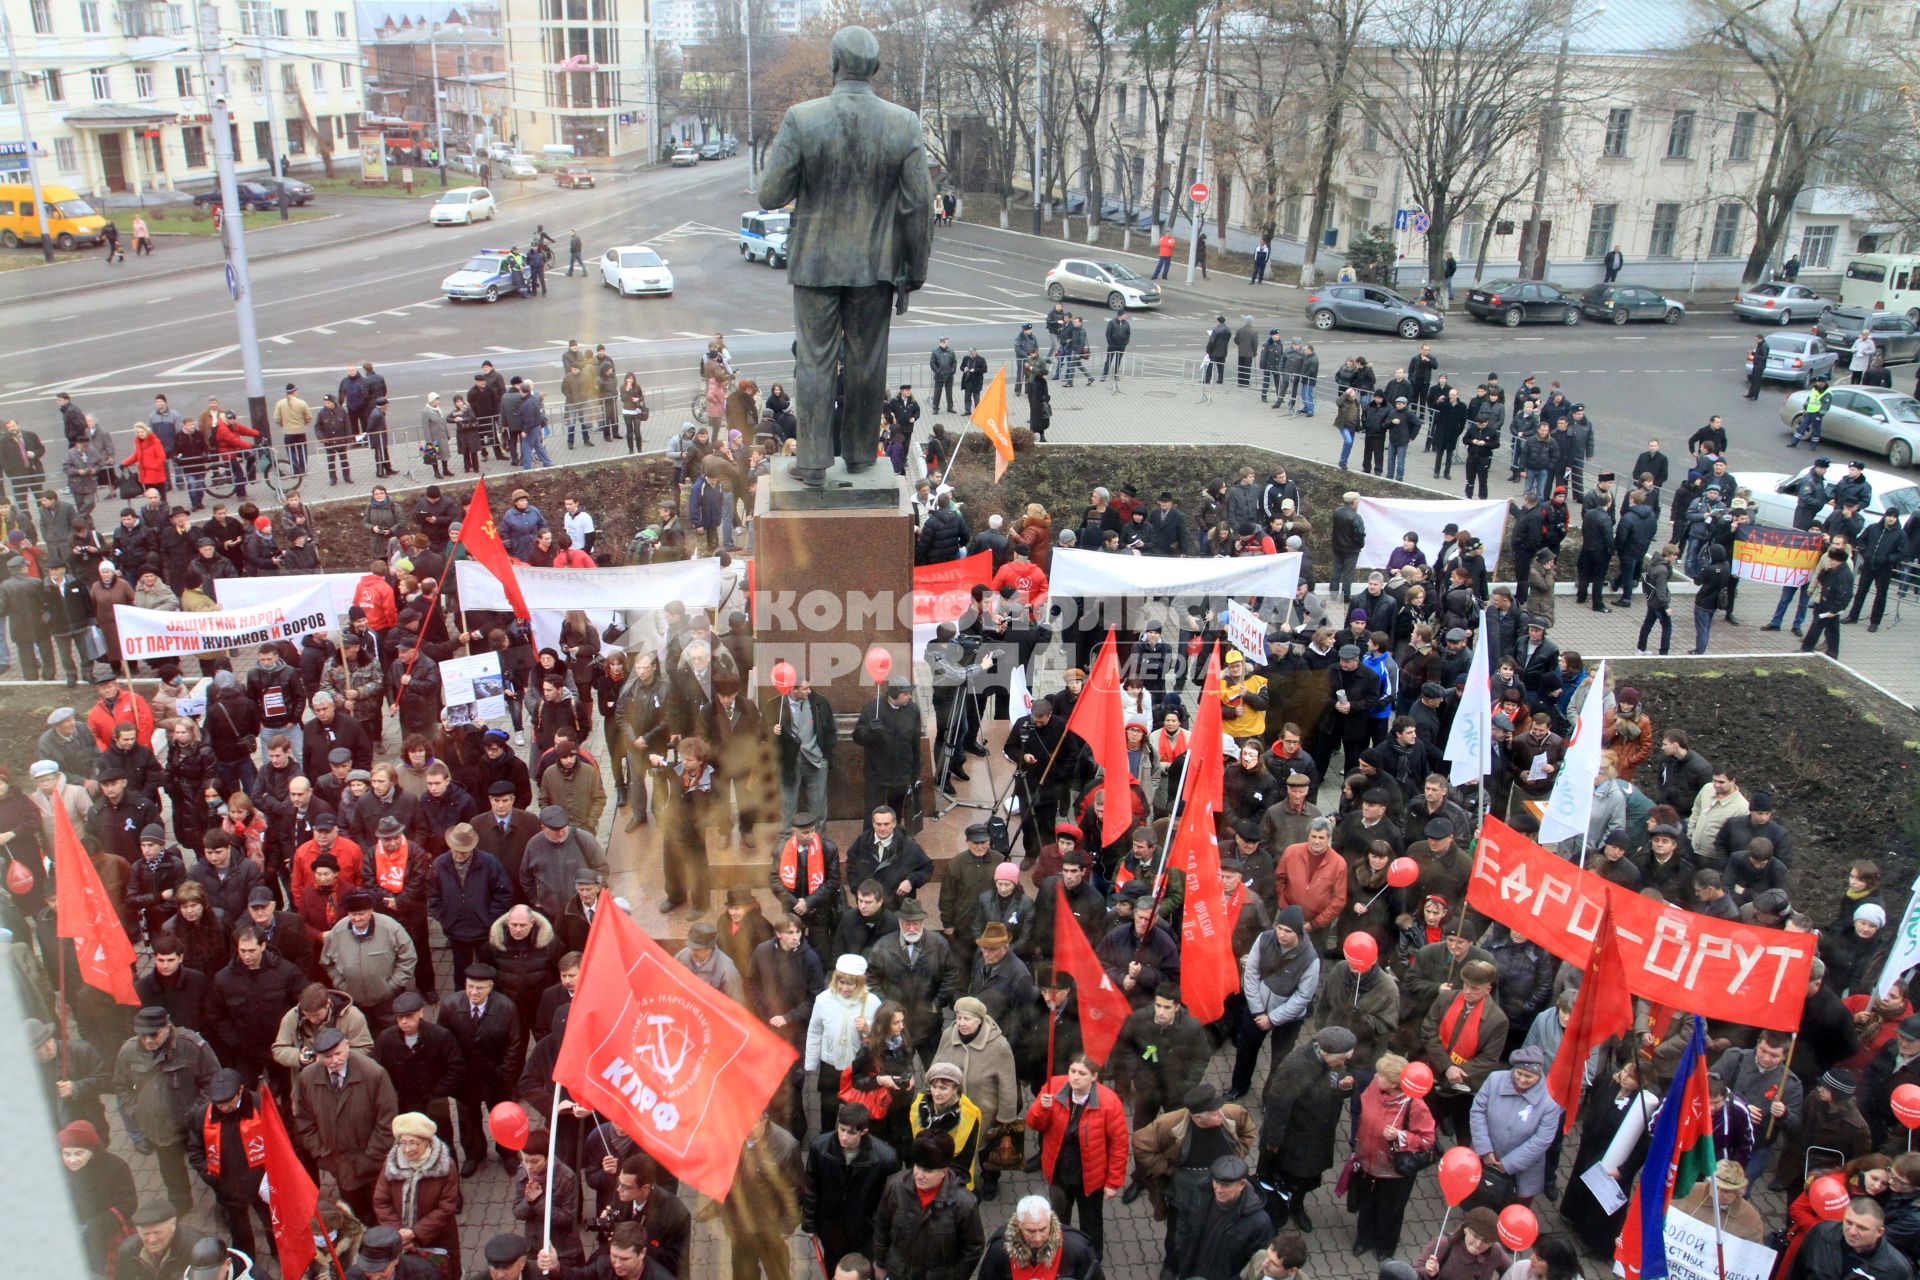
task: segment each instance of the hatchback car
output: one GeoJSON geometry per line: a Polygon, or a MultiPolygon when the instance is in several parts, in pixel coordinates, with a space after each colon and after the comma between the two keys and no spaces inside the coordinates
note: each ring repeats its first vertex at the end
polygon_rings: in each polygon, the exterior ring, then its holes
{"type": "Polygon", "coordinates": [[[716,141],[703,144],[699,149],[699,159],[703,161],[716,161],[724,158],[724,149],[721,143],[716,141]]]}
{"type": "Polygon", "coordinates": [[[1397,333],[1407,339],[1437,336],[1444,328],[1444,318],[1438,311],[1415,303],[1394,291],[1376,284],[1333,284],[1310,292],[1304,304],[1305,317],[1317,330],[1326,331],[1339,327],[1397,333]]]}
{"type": "MultiPolygon", "coordinates": [[[[1823,440],[1833,440],[1874,455],[1885,457],[1892,468],[1911,467],[1920,439],[1920,401],[1902,391],[1884,388],[1848,386],[1832,388],[1821,431],[1823,440]]],[[[1805,405],[1808,392],[1794,392],[1787,397],[1780,410],[1782,422],[1791,429],[1805,405]]]]}
{"type": "Polygon", "coordinates": [[[1478,319],[1500,322],[1511,328],[1526,323],[1556,322],[1571,326],[1580,323],[1582,312],[1581,299],[1548,282],[1508,279],[1489,282],[1471,290],[1466,297],[1466,310],[1478,319]]]}
{"type": "Polygon", "coordinates": [[[700,160],[700,153],[691,147],[680,147],[673,152],[670,162],[673,167],[696,167],[700,160]]]}
{"type": "Polygon", "coordinates": [[[1125,265],[1108,260],[1062,259],[1045,277],[1045,292],[1050,300],[1062,301],[1070,298],[1102,302],[1111,310],[1158,307],[1163,296],[1158,285],[1140,276],[1125,265]]]}
{"type": "Polygon", "coordinates": [[[449,301],[478,300],[493,302],[504,296],[519,294],[510,271],[506,251],[488,250],[476,254],[459,269],[444,279],[441,288],[449,301]]]}
{"type": "Polygon", "coordinates": [[[610,247],[601,257],[601,283],[613,288],[623,297],[650,295],[670,296],[674,289],[674,278],[666,262],[647,244],[610,247]]]}
{"type": "Polygon", "coordinates": [[[1590,287],[1581,298],[1582,311],[1589,317],[1619,325],[1634,321],[1655,321],[1677,324],[1686,312],[1683,303],[1641,286],[1614,284],[1600,284],[1590,287]]]}
{"type": "Polygon", "coordinates": [[[429,220],[431,225],[470,225],[474,222],[493,219],[497,212],[492,192],[486,187],[467,187],[447,191],[430,207],[429,220]]]}
{"type": "Polygon", "coordinates": [[[1831,307],[1822,312],[1815,330],[1830,350],[1848,354],[1864,328],[1871,334],[1885,363],[1894,364],[1920,360],[1920,329],[1903,313],[1873,312],[1857,307],[1831,307]]]}
{"type": "MultiPolygon", "coordinates": [[[[243,211],[257,211],[278,208],[278,193],[260,182],[243,181],[236,184],[239,203],[243,211]]],[[[222,190],[217,186],[212,190],[197,194],[192,202],[197,206],[202,207],[220,206],[223,202],[222,190]]]]}
{"type": "MultiPolygon", "coordinates": [[[[1740,485],[1750,493],[1757,522],[1789,529],[1797,503],[1797,487],[1811,467],[1790,474],[1765,472],[1755,473],[1741,472],[1740,485]]],[[[1872,489],[1872,500],[1863,514],[1870,523],[1890,508],[1906,518],[1920,511],[1920,487],[1905,477],[1876,469],[1866,469],[1863,476],[1872,489]]],[[[1845,474],[1844,459],[1837,455],[1829,472],[1829,478],[1845,474]]],[[[1817,515],[1823,520],[1833,512],[1830,504],[1817,515]]]]}
{"type": "MultiPolygon", "coordinates": [[[[1767,363],[1762,375],[1764,380],[1796,383],[1802,386],[1810,386],[1813,379],[1822,376],[1830,378],[1840,358],[1838,353],[1829,350],[1818,336],[1805,333],[1770,334],[1765,340],[1767,345],[1767,363]]],[[[1752,371],[1751,350],[1743,360],[1743,370],[1750,376],[1752,371]]]]}
{"type": "Polygon", "coordinates": [[[1769,282],[1742,289],[1733,299],[1732,312],[1743,320],[1788,325],[1800,320],[1813,318],[1832,304],[1805,284],[1769,282]]]}
{"type": "Polygon", "coordinates": [[[594,188],[595,184],[593,172],[582,166],[565,166],[555,171],[556,185],[562,188],[594,188]]]}
{"type": "Polygon", "coordinates": [[[533,179],[538,177],[539,172],[530,157],[516,153],[500,160],[497,165],[498,171],[513,179],[533,179]]]}

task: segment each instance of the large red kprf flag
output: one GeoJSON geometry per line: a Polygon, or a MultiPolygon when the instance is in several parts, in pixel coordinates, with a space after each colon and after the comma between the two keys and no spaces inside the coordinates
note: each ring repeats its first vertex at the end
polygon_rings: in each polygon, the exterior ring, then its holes
{"type": "Polygon", "coordinates": [[[1124,715],[1114,629],[1110,627],[1069,719],[1067,730],[1084,740],[1102,771],[1107,800],[1102,808],[1099,844],[1107,848],[1126,838],[1134,822],[1128,781],[1131,777],[1127,753],[1124,715]]]}
{"type": "MultiPolygon", "coordinates": [[[[1070,908],[1063,885],[1056,879],[1055,949],[1054,965],[1057,972],[1073,978],[1084,1051],[1097,1063],[1104,1064],[1132,1008],[1129,1001],[1102,965],[1070,908]]],[[[1061,1069],[1059,1064],[1050,1064],[1050,1075],[1061,1069]]]]}
{"type": "Polygon", "coordinates": [[[674,1174],[714,1200],[726,1199],[745,1138],[795,1059],[796,1050],[748,1012],[678,964],[603,893],[583,954],[582,970],[553,1077],[577,1100],[601,1112],[674,1174]]]}
{"type": "Polygon", "coordinates": [[[483,481],[476,483],[475,491],[462,521],[459,542],[474,560],[488,570],[499,582],[516,616],[524,620],[530,618],[530,611],[514,572],[510,555],[499,536],[483,481]]]}
{"type": "Polygon", "coordinates": [[[1232,925],[1219,882],[1218,818],[1223,806],[1223,771],[1219,656],[1217,644],[1211,652],[1188,749],[1182,812],[1167,862],[1185,874],[1181,935],[1181,992],[1187,1008],[1204,1024],[1224,1016],[1226,999],[1240,987],[1231,940],[1232,925]]]}
{"type": "Polygon", "coordinates": [[[133,971],[135,960],[134,948],[104,888],[98,871],[87,855],[72,826],[65,805],[56,794],[52,807],[54,818],[54,871],[56,879],[56,935],[73,940],[79,976],[88,984],[112,996],[119,1003],[137,1006],[141,1003],[134,986],[133,971]]]}

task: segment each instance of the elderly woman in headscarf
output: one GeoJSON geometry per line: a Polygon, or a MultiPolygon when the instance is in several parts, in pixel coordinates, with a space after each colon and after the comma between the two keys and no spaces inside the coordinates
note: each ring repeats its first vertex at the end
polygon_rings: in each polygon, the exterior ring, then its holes
{"type": "Polygon", "coordinates": [[[398,1230],[404,1247],[411,1252],[445,1256],[448,1275],[461,1275],[458,1212],[460,1201],[459,1173],[447,1143],[437,1136],[437,1124],[423,1113],[409,1112],[395,1116],[392,1122],[393,1142],[374,1188],[374,1209],[378,1223],[398,1230]]]}

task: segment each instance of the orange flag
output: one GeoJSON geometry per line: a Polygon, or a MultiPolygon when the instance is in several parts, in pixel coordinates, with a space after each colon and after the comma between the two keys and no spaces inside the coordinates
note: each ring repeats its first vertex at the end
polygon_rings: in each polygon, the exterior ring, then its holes
{"type": "Polygon", "coordinates": [[[1563,1131],[1571,1131],[1578,1113],[1588,1060],[1593,1049],[1610,1038],[1627,1034],[1633,1027],[1634,1008],[1625,965],[1609,907],[1602,912],[1593,946],[1568,1024],[1547,1078],[1549,1093],[1565,1109],[1563,1131]]]}
{"type": "Polygon", "coordinates": [[[1101,816],[1100,845],[1108,847],[1125,838],[1133,825],[1132,802],[1122,700],[1114,629],[1110,627],[1079,698],[1075,703],[1066,729],[1086,743],[1103,774],[1102,785],[1108,788],[1101,816]]]}
{"type": "MultiPolygon", "coordinates": [[[[1073,978],[1084,1051],[1097,1063],[1104,1064],[1132,1007],[1108,974],[1072,913],[1063,886],[1056,878],[1055,971],[1073,978]]],[[[1059,1072],[1061,1064],[1052,1064],[1052,1072],[1059,1072]]]]}
{"type": "Polygon", "coordinates": [[[117,913],[108,897],[98,871],[86,853],[73,828],[65,806],[57,796],[52,806],[55,822],[54,845],[54,872],[56,879],[56,936],[73,939],[79,975],[86,983],[114,997],[118,1003],[137,1006],[141,1003],[134,987],[133,972],[136,953],[117,913]]]}
{"type": "Polygon", "coordinates": [[[579,1102],[598,1110],[669,1170],[713,1200],[726,1199],[745,1139],[796,1057],[795,1049],[752,1015],[677,963],[603,892],[584,951],[581,978],[553,1076],[579,1102]]]}
{"type": "Polygon", "coordinates": [[[971,421],[992,443],[996,453],[995,482],[1000,480],[1014,456],[1008,407],[1005,366],[1001,366],[971,415],[971,421]]]}
{"type": "Polygon", "coordinates": [[[1225,999],[1239,989],[1239,975],[1232,951],[1231,924],[1219,882],[1218,817],[1223,806],[1223,774],[1219,656],[1217,643],[1211,653],[1193,727],[1183,790],[1183,806],[1168,862],[1186,874],[1181,933],[1181,990],[1186,1005],[1199,1021],[1210,1023],[1225,1015],[1225,999]]]}
{"type": "Polygon", "coordinates": [[[302,1165],[269,1090],[261,1088],[258,1101],[265,1145],[265,1162],[260,1194],[268,1205],[282,1276],[303,1276],[317,1253],[313,1224],[318,1208],[318,1188],[302,1165]]]}
{"type": "Polygon", "coordinates": [[[512,567],[512,560],[499,536],[483,481],[476,483],[475,491],[462,521],[459,543],[475,561],[483,566],[499,581],[515,615],[524,620],[530,618],[530,611],[512,567]]]}

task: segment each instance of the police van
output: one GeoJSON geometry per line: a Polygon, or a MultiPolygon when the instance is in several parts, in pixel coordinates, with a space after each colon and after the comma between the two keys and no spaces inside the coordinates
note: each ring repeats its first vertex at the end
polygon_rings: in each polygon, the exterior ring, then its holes
{"type": "Polygon", "coordinates": [[[783,268],[787,261],[787,242],[791,220],[790,212],[782,210],[774,211],[761,210],[742,214],[738,239],[740,254],[749,261],[765,261],[770,267],[783,268]]]}

